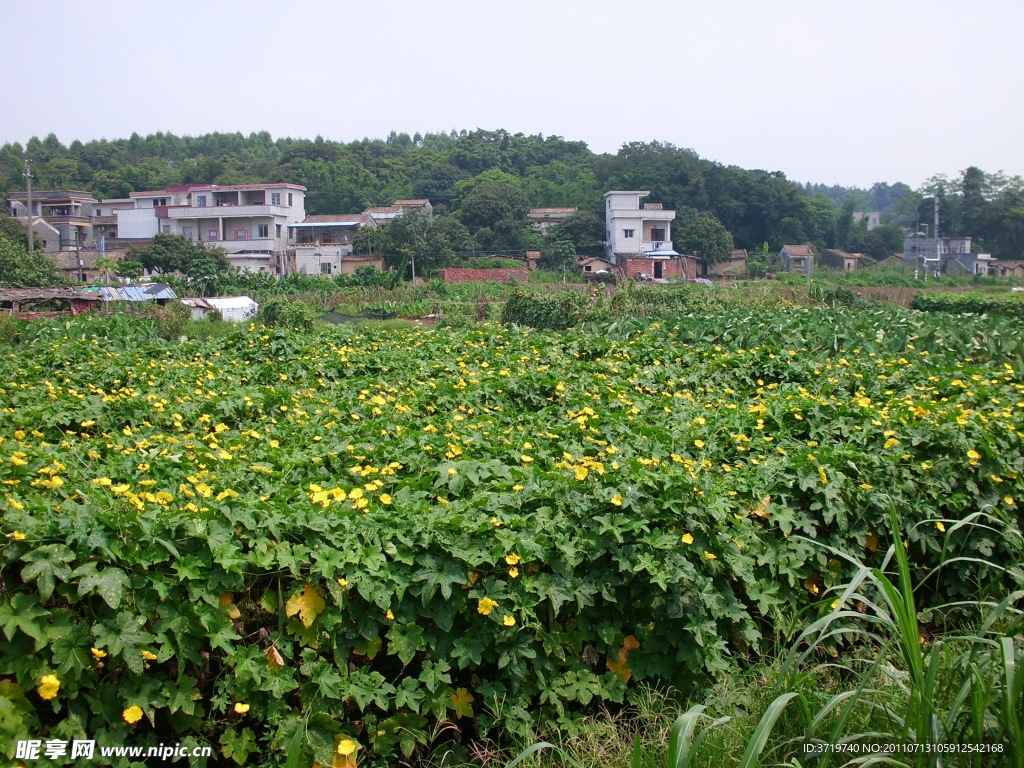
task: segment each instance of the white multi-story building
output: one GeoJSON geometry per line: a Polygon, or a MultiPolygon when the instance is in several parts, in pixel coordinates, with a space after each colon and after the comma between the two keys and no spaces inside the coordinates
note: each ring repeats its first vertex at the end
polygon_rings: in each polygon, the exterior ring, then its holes
{"type": "Polygon", "coordinates": [[[607,231],[606,244],[606,253],[610,261],[616,262],[616,256],[659,255],[670,257],[679,255],[672,249],[671,224],[675,217],[675,211],[664,210],[661,203],[640,203],[641,199],[649,195],[649,191],[610,191],[605,194],[607,231]]]}
{"type": "Polygon", "coordinates": [[[263,184],[170,186],[163,190],[131,192],[134,208],[116,210],[118,235],[124,239],[150,238],[159,233],[182,235],[194,241],[213,244],[224,249],[232,266],[243,271],[282,273],[287,262],[288,226],[305,220],[304,198],[306,187],[287,183],[263,184]]]}

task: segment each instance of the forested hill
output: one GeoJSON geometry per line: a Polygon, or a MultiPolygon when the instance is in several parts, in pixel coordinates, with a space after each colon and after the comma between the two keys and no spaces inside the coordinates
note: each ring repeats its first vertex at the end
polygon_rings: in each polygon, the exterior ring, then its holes
{"type": "Polygon", "coordinates": [[[833,205],[823,196],[810,195],[782,174],[728,167],[699,158],[693,151],[659,143],[625,145],[616,155],[595,155],[584,143],[561,138],[478,130],[458,133],[392,134],[385,140],[342,142],[271,137],[268,133],[216,133],[192,138],[160,133],[144,137],[63,144],[54,136],[29,141],[27,147],[11,143],[0,148],[0,184],[3,192],[23,188],[23,160],[26,153],[33,161],[34,186],[39,189],[85,189],[104,199],[125,197],[133,190],[159,189],[168,184],[199,183],[227,184],[275,181],[300,183],[308,188],[307,213],[351,213],[404,198],[429,197],[435,205],[457,206],[457,183],[494,168],[517,178],[531,207],[575,206],[602,214],[602,194],[609,189],[650,189],[651,198],[685,214],[687,209],[710,211],[730,230],[738,247],[828,239],[833,205]]]}
{"type": "Polygon", "coordinates": [[[511,134],[503,130],[418,134],[392,133],[386,140],[366,139],[347,143],[317,139],[272,138],[268,133],[215,133],[191,138],[162,133],[63,145],[55,135],[0,147],[0,193],[23,188],[23,160],[31,157],[35,189],[86,189],[101,199],[127,197],[130,191],[159,189],[169,184],[291,182],[308,187],[307,213],[355,213],[373,205],[387,205],[397,199],[428,197],[439,209],[458,212],[462,195],[479,174],[515,187],[527,206],[539,207],[574,206],[603,216],[602,194],[611,189],[650,189],[650,199],[677,210],[677,222],[684,223],[699,211],[712,213],[732,235],[737,248],[760,248],[766,241],[774,251],[784,244],[808,242],[884,255],[902,244],[898,229],[858,239],[851,234],[851,211],[861,203],[880,203],[871,209],[892,209],[896,222],[913,227],[921,198],[902,184],[866,191],[793,183],[781,173],[727,166],[701,158],[694,151],[663,143],[627,143],[614,155],[592,153],[585,143],[554,136],[511,134]]]}

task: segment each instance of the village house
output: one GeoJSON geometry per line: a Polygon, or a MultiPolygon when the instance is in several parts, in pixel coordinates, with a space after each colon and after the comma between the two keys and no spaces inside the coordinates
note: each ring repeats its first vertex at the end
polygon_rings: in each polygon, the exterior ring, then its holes
{"type": "Polygon", "coordinates": [[[809,244],[784,245],[779,254],[780,261],[786,271],[796,272],[809,274],[813,271],[815,254],[814,247],[809,244]]]}
{"type": "MultiPolygon", "coordinates": [[[[91,193],[79,190],[40,190],[32,192],[32,230],[42,243],[44,252],[54,255],[62,251],[76,250],[92,242],[93,236],[93,213],[97,202],[91,193]]],[[[9,193],[8,200],[11,216],[28,221],[28,194],[24,190],[9,193]]]]}
{"type": "Polygon", "coordinates": [[[209,243],[224,249],[230,264],[240,271],[283,273],[286,265],[288,225],[305,220],[304,198],[306,190],[303,186],[286,183],[170,186],[162,190],[132,192],[133,209],[116,209],[118,237],[133,239],[151,238],[159,233],[177,234],[197,242],[209,243]]]}
{"type": "Polygon", "coordinates": [[[821,256],[819,261],[822,266],[847,271],[852,271],[860,269],[864,255],[859,253],[851,253],[836,249],[826,249],[821,256]]]}
{"type": "Polygon", "coordinates": [[[961,274],[980,275],[989,275],[994,261],[990,254],[975,253],[971,236],[947,237],[923,237],[917,235],[904,238],[904,257],[907,264],[916,268],[922,268],[934,273],[953,275],[961,274]]]}
{"type": "Polygon", "coordinates": [[[649,191],[611,191],[604,194],[606,213],[606,259],[620,268],[626,277],[637,277],[644,273],[656,279],[678,278],[691,280],[697,277],[697,259],[691,255],[681,255],[673,249],[671,238],[671,224],[675,217],[675,211],[664,209],[662,203],[650,202],[641,204],[641,200],[649,195],[649,191]]]}
{"type": "Polygon", "coordinates": [[[533,227],[543,232],[552,227],[563,223],[568,217],[577,212],[577,207],[553,207],[551,208],[532,208],[528,213],[528,219],[533,227]]]}
{"type": "Polygon", "coordinates": [[[308,216],[303,221],[290,225],[290,236],[293,243],[293,255],[288,271],[302,274],[333,275],[353,272],[356,267],[370,265],[383,268],[383,258],[379,255],[373,259],[352,259],[355,235],[363,227],[378,227],[373,217],[367,213],[357,214],[329,214],[308,216]]]}
{"type": "Polygon", "coordinates": [[[723,277],[728,276],[743,275],[746,271],[746,264],[748,257],[748,252],[744,249],[734,249],[731,254],[729,259],[715,264],[709,268],[708,273],[712,276],[723,277]]]}

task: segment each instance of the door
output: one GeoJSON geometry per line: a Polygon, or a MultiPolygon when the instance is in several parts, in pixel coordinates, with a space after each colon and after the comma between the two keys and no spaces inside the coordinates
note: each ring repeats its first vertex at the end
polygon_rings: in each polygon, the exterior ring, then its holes
{"type": "Polygon", "coordinates": [[[662,261],[654,261],[654,277],[657,279],[663,279],[663,269],[664,265],[662,261]]]}

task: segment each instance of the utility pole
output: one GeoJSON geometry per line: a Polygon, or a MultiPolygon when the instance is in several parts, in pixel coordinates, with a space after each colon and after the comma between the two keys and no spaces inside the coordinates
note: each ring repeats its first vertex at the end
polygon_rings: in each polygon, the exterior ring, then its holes
{"type": "Polygon", "coordinates": [[[33,253],[32,207],[31,173],[30,160],[26,158],[25,163],[25,173],[27,188],[27,231],[28,229],[27,242],[28,252],[31,257],[33,253]]]}

